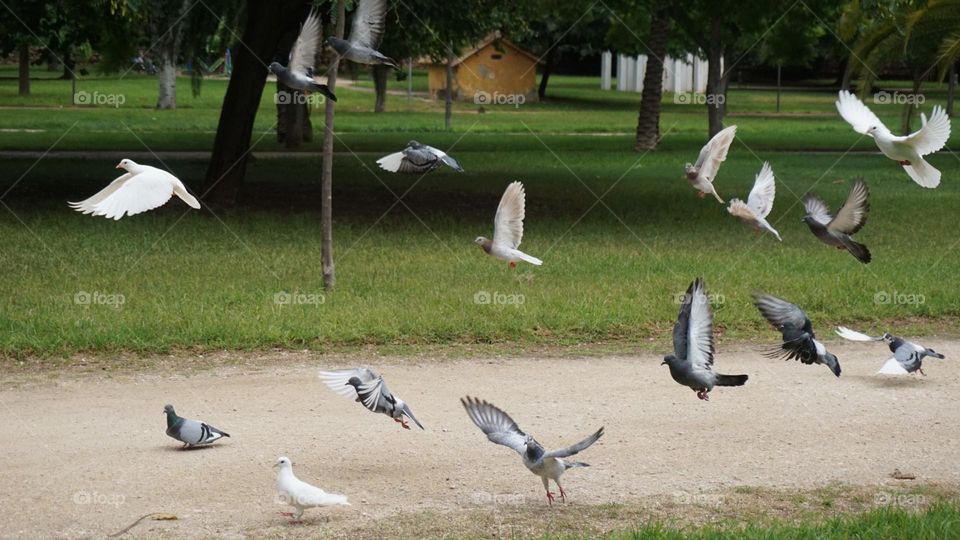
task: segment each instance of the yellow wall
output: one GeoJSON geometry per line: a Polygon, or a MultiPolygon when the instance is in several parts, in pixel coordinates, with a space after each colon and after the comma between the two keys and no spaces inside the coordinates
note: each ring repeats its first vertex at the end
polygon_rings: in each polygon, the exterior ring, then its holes
{"type": "MultiPolygon", "coordinates": [[[[454,67],[454,98],[483,104],[484,98],[504,100],[510,98],[501,96],[511,96],[522,95],[527,102],[536,100],[536,69],[534,60],[507,44],[502,44],[502,51],[498,51],[493,44],[489,44],[454,67]]],[[[431,95],[435,98],[442,97],[446,82],[445,65],[430,66],[428,74],[428,83],[431,95]]]]}

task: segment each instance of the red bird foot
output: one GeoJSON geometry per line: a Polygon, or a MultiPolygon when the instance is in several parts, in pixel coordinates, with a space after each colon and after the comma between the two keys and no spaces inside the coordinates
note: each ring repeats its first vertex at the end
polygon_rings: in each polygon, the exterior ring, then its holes
{"type": "Polygon", "coordinates": [[[560,492],[560,495],[563,502],[565,503],[565,499],[566,495],[565,492],[562,487],[559,488],[560,492]]]}
{"type": "Polygon", "coordinates": [[[700,199],[704,199],[706,195],[704,192],[700,192],[699,191],[698,196],[700,199]]]}
{"type": "Polygon", "coordinates": [[[555,499],[553,492],[547,490],[546,494],[548,501],[548,502],[551,506],[555,499]]]}
{"type": "Polygon", "coordinates": [[[509,266],[512,270],[512,268],[516,268],[517,265],[516,262],[511,261],[509,264],[509,266]]]}
{"type": "Polygon", "coordinates": [[[910,166],[911,164],[912,163],[908,160],[902,160],[898,162],[903,166],[910,166]]]}
{"type": "Polygon", "coordinates": [[[400,423],[403,428],[409,430],[410,428],[408,423],[404,420],[400,418],[394,418],[394,422],[400,423]]]}
{"type": "Polygon", "coordinates": [[[836,246],[837,249],[842,251],[842,250],[846,249],[842,246],[836,246]]]}
{"type": "Polygon", "coordinates": [[[702,400],[705,401],[709,401],[708,391],[706,390],[701,390],[697,391],[697,397],[702,400]]]}

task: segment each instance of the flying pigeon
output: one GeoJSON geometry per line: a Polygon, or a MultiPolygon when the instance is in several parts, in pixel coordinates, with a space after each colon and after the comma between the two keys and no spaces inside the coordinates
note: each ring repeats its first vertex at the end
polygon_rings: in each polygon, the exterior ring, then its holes
{"type": "Polygon", "coordinates": [[[359,0],[358,7],[354,13],[349,40],[340,39],[332,36],[327,39],[327,43],[342,57],[357,63],[372,65],[382,64],[400,70],[399,66],[395,61],[376,50],[382,39],[385,29],[385,20],[388,6],[386,0],[359,0]]]}
{"type": "Polygon", "coordinates": [[[717,133],[701,150],[695,165],[686,162],[685,171],[687,179],[699,192],[699,197],[704,198],[707,193],[711,194],[723,205],[723,199],[716,193],[713,183],[721,163],[726,159],[729,148],[734,139],[737,126],[733,125],[717,133]]]}
{"type": "Polygon", "coordinates": [[[173,406],[168,404],[164,406],[164,411],[167,421],[166,435],[184,443],[184,448],[189,448],[200,446],[209,445],[223,437],[230,437],[229,434],[200,421],[179,417],[176,413],[173,406]]]}
{"type": "Polygon", "coordinates": [[[926,375],[922,369],[922,360],[927,356],[944,360],[945,356],[933,350],[905,340],[885,332],[882,336],[875,337],[869,336],[842,326],[837,329],[837,334],[846,339],[854,341],[884,341],[895,355],[887,360],[878,373],[898,375],[918,372],[922,375],[926,375]]]}
{"type": "Polygon", "coordinates": [[[320,372],[320,377],[326,385],[339,394],[361,403],[372,412],[385,414],[401,424],[403,428],[410,429],[408,423],[404,420],[404,416],[409,417],[419,428],[424,429],[415,417],[407,404],[391,393],[381,375],[364,367],[324,372],[320,372]]]}
{"type": "Polygon", "coordinates": [[[827,351],[824,345],[816,339],[811,322],[806,313],[797,306],[785,300],[770,295],[757,293],[753,295],[755,305],[766,320],[776,329],[782,333],[783,343],[779,348],[770,352],[767,356],[772,358],[779,357],[786,360],[797,359],[806,364],[825,364],[838,378],[841,373],[841,369],[838,358],[833,354],[827,351]]]}
{"type": "Polygon", "coordinates": [[[765,162],[756,177],[754,185],[750,192],[746,203],[736,198],[732,199],[727,210],[732,215],[738,218],[745,224],[752,227],[757,234],[764,229],[773,234],[778,240],[782,241],[778,232],[765,219],[771,212],[775,196],[775,178],[769,163],[765,162]]]}
{"type": "Polygon", "coordinates": [[[297,509],[296,513],[290,512],[281,512],[281,515],[291,517],[293,521],[299,521],[306,509],[311,508],[334,506],[350,506],[347,497],[343,495],[328,493],[321,489],[298,479],[293,473],[292,464],[289,458],[281,456],[273,467],[280,467],[277,476],[277,486],[280,499],[297,509]]]}
{"type": "Polygon", "coordinates": [[[522,456],[524,465],[533,473],[542,478],[548,501],[551,505],[555,499],[554,493],[549,490],[549,480],[553,480],[559,489],[561,499],[565,502],[566,494],[559,480],[567,469],[590,466],[586,463],[569,461],[562,459],[577,454],[595,443],[604,433],[603,427],[585,439],[569,447],[548,452],[530,435],[524,433],[508,414],[488,402],[468,396],[460,400],[471,419],[487,436],[490,441],[513,449],[522,456]]]}
{"type": "Polygon", "coordinates": [[[170,173],[154,167],[138,164],[129,159],[123,159],[116,165],[116,169],[124,169],[126,173],[117,178],[106,187],[88,199],[77,202],[67,202],[70,207],[84,214],[91,214],[117,220],[121,219],[124,215],[135,215],[159,207],[168,201],[175,194],[194,209],[200,209],[200,202],[189,193],[183,183],[170,173]]]}
{"type": "Polygon", "coordinates": [[[666,355],[661,365],[668,365],[672,378],[678,383],[694,390],[698,398],[705,401],[709,400],[708,393],[716,386],[742,386],[748,380],[748,375],[725,375],[717,373],[712,368],[714,355],[713,320],[711,309],[702,278],[698,278],[687,288],[673,332],[674,354],[666,355]]]}
{"type": "Polygon", "coordinates": [[[439,149],[411,140],[403,151],[387,155],[377,161],[381,168],[390,172],[394,172],[414,174],[424,174],[438,168],[442,162],[458,172],[464,172],[458,161],[439,149]]]}
{"type": "Polygon", "coordinates": [[[900,163],[911,178],[919,185],[926,188],[934,188],[939,185],[941,173],[921,157],[942,149],[949,138],[951,129],[950,121],[944,109],[939,106],[934,106],[929,122],[925,115],[921,113],[922,128],[918,131],[906,136],[895,136],[890,132],[873,112],[856,97],[846,90],[841,90],[836,105],[838,112],[857,132],[873,137],[877,146],[885,156],[900,163]]]}
{"type": "Polygon", "coordinates": [[[861,179],[857,179],[846,201],[835,217],[830,214],[829,208],[821,198],[811,194],[806,195],[803,202],[807,214],[803,219],[814,235],[827,245],[835,246],[840,250],[846,250],[862,263],[866,264],[871,261],[871,254],[865,245],[856,242],[849,236],[856,233],[865,225],[867,214],[870,208],[868,200],[869,191],[865,182],[861,179]]]}
{"type": "Polygon", "coordinates": [[[337,98],[329,89],[327,85],[317,83],[313,78],[313,69],[315,62],[318,44],[321,33],[321,24],[319,15],[316,10],[312,10],[303,24],[297,39],[290,53],[287,68],[276,62],[272,62],[269,66],[269,71],[275,74],[278,80],[288,87],[307,92],[319,92],[336,103],[337,98]]]}
{"type": "Polygon", "coordinates": [[[523,222],[525,215],[525,192],[521,182],[516,181],[508,185],[500,201],[495,217],[495,224],[493,241],[482,236],[477,237],[474,242],[480,246],[487,254],[504,261],[508,262],[511,268],[516,267],[516,263],[521,260],[537,266],[541,265],[542,261],[535,257],[528,255],[517,249],[520,245],[523,233],[523,222]]]}

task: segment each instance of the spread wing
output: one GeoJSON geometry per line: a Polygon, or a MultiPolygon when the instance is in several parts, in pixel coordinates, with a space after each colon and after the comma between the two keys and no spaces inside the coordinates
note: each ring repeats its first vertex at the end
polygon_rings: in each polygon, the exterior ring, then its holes
{"type": "Polygon", "coordinates": [[[850,124],[857,132],[869,135],[868,129],[875,126],[877,130],[889,133],[889,131],[875,114],[855,96],[847,90],[840,90],[836,106],[838,111],[842,118],[850,124]]]}
{"type": "Polygon", "coordinates": [[[775,178],[769,163],[765,162],[756,177],[754,185],[748,197],[748,206],[760,217],[764,218],[771,212],[775,196],[776,187],[775,184],[775,178]]]}
{"type": "Polygon", "coordinates": [[[828,207],[824,201],[815,195],[809,194],[804,197],[803,201],[806,214],[819,223],[825,226],[833,220],[833,216],[831,215],[828,207]]]}
{"type": "Polygon", "coordinates": [[[866,184],[862,179],[858,179],[855,183],[843,207],[838,211],[837,215],[828,225],[829,229],[850,235],[855,233],[863,227],[866,221],[867,214],[870,210],[868,199],[869,195],[869,191],[866,184]]]}
{"type": "Polygon", "coordinates": [[[583,440],[575,444],[565,448],[548,452],[544,454],[543,458],[556,457],[562,458],[577,454],[595,443],[604,433],[604,429],[602,426],[599,430],[583,440]]]}
{"type": "MultiPolygon", "coordinates": [[[[357,390],[353,385],[349,384],[350,380],[355,377],[359,379],[362,386],[369,385],[378,381],[382,384],[382,377],[374,371],[364,367],[358,368],[351,368],[332,371],[323,371],[319,373],[320,379],[330,388],[340,395],[353,400],[360,399],[357,390]]],[[[364,406],[370,407],[364,402],[364,406]]]]}
{"type": "Polygon", "coordinates": [[[836,333],[841,337],[848,340],[864,342],[871,341],[882,341],[884,337],[873,337],[842,326],[841,326],[836,329],[836,333]]]}
{"type": "Polygon", "coordinates": [[[726,159],[729,148],[734,139],[737,126],[733,125],[719,132],[702,148],[696,164],[697,169],[700,176],[713,182],[721,163],[726,159]]]}
{"type": "Polygon", "coordinates": [[[86,214],[91,213],[95,216],[103,216],[109,219],[119,220],[125,215],[135,215],[159,207],[168,201],[173,193],[174,186],[170,179],[175,177],[158,169],[145,167],[144,171],[124,179],[127,175],[122,176],[92,197],[79,203],[70,203],[73,208],[86,214]]]}
{"type": "Polygon", "coordinates": [[[523,222],[525,215],[525,193],[522,183],[515,181],[506,188],[498,207],[495,218],[494,236],[492,240],[493,244],[515,249],[520,245],[523,233],[523,222]]]}
{"type": "Polygon", "coordinates": [[[805,312],[797,306],[785,300],[770,295],[762,294],[754,294],[754,304],[769,323],[778,329],[786,328],[790,329],[799,330],[804,329],[810,322],[805,312]]]}
{"type": "Polygon", "coordinates": [[[313,68],[315,63],[317,49],[321,36],[321,24],[319,14],[315,9],[311,11],[301,28],[299,35],[291,51],[287,68],[300,73],[305,73],[313,68]]]}
{"type": "Polygon", "coordinates": [[[67,202],[70,207],[85,214],[91,213],[95,211],[94,206],[100,203],[116,191],[128,180],[134,176],[128,172],[114,179],[108,186],[87,199],[77,202],[67,202]]]}
{"type": "Polygon", "coordinates": [[[950,135],[951,127],[949,118],[941,106],[935,106],[928,123],[926,116],[921,113],[922,125],[921,129],[905,138],[910,143],[919,155],[923,156],[939,150],[945,145],[950,135]]]}
{"type": "Polygon", "coordinates": [[[676,324],[674,328],[674,347],[677,358],[687,359],[694,368],[708,371],[713,362],[714,346],[712,327],[712,314],[702,278],[697,278],[688,288],[683,300],[676,324]]]}
{"type": "Polygon", "coordinates": [[[376,50],[379,46],[385,30],[385,19],[387,11],[387,0],[359,0],[359,5],[354,13],[349,40],[352,45],[369,48],[376,50]]]}
{"type": "Polygon", "coordinates": [[[526,451],[526,436],[508,414],[488,402],[468,396],[460,400],[471,419],[487,436],[490,441],[510,448],[522,454],[526,451]]]}

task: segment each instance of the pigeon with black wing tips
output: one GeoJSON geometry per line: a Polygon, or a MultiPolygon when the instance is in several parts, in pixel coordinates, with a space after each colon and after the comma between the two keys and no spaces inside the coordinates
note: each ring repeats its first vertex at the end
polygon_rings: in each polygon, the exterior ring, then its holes
{"type": "Polygon", "coordinates": [[[753,297],[755,305],[767,321],[776,329],[782,333],[783,342],[780,347],[766,355],[772,358],[797,359],[806,364],[824,364],[838,377],[842,374],[838,358],[827,350],[825,346],[817,340],[812,327],[812,323],[805,312],[797,306],[785,300],[767,294],[755,293],[753,297]]]}
{"type": "Polygon", "coordinates": [[[312,10],[303,24],[297,39],[290,53],[287,67],[282,66],[279,62],[272,62],[268,68],[270,72],[274,73],[279,81],[288,87],[307,92],[319,92],[336,103],[337,98],[329,89],[327,85],[317,83],[313,78],[313,71],[321,29],[320,17],[316,10],[312,10]]]}
{"type": "Polygon", "coordinates": [[[836,217],[831,216],[828,206],[817,196],[808,193],[804,199],[806,214],[803,220],[808,226],[813,234],[824,243],[835,247],[840,250],[845,250],[865,265],[871,261],[871,255],[866,246],[853,240],[850,236],[860,231],[865,224],[870,207],[868,200],[869,191],[865,182],[861,179],[857,179],[854,184],[843,207],[838,211],[836,217]]]}
{"type": "Polygon", "coordinates": [[[230,435],[212,426],[200,421],[179,417],[176,413],[173,406],[169,404],[164,406],[164,411],[167,421],[166,435],[184,443],[184,448],[189,448],[208,445],[213,443],[223,437],[230,437],[230,435]]]}
{"type": "Polygon", "coordinates": [[[442,162],[459,173],[464,171],[458,161],[444,152],[431,146],[422,144],[412,139],[403,151],[387,155],[376,161],[382,169],[393,172],[412,174],[424,174],[438,168],[442,162]]]}
{"type": "Polygon", "coordinates": [[[339,394],[359,402],[370,411],[387,415],[406,429],[411,429],[403,417],[411,419],[419,428],[424,429],[405,402],[393,394],[388,388],[382,376],[376,372],[366,367],[358,367],[319,373],[320,377],[326,385],[339,394]]]}
{"type": "Polygon", "coordinates": [[[870,341],[882,341],[888,344],[890,350],[895,355],[888,359],[878,372],[880,374],[898,375],[918,372],[922,375],[926,375],[922,369],[922,360],[926,357],[945,359],[944,355],[933,350],[914,343],[888,333],[875,337],[867,335],[842,326],[836,329],[838,335],[848,340],[861,342],[870,341]]]}

